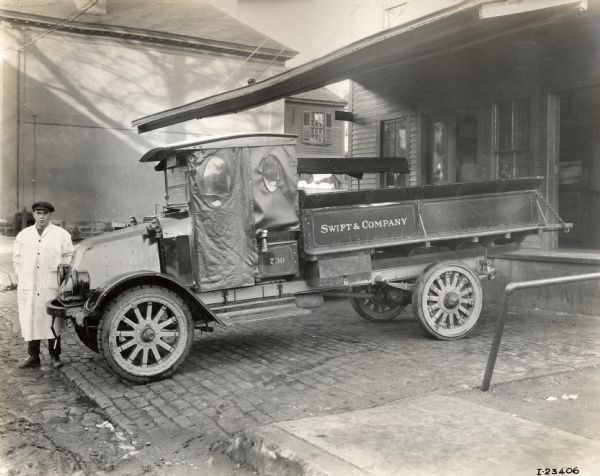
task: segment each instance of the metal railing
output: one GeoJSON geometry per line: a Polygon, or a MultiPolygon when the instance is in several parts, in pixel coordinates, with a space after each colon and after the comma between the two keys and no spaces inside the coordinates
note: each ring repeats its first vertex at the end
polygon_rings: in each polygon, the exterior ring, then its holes
{"type": "Polygon", "coordinates": [[[486,391],[489,389],[494,368],[503,333],[506,318],[508,311],[509,299],[513,292],[520,290],[561,284],[587,281],[600,279],[600,272],[558,277],[527,281],[515,282],[511,282],[507,284],[504,291],[505,295],[501,313],[498,320],[494,337],[492,343],[482,384],[481,390],[486,391]]]}

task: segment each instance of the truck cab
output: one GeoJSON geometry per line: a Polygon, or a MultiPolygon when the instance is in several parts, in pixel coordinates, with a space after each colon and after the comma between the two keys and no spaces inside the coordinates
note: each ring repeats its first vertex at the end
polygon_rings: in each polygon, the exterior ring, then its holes
{"type": "Polygon", "coordinates": [[[192,218],[190,249],[195,269],[191,270],[196,291],[205,291],[252,286],[262,279],[277,276],[295,275],[298,270],[297,259],[297,233],[300,229],[297,189],[298,178],[294,136],[263,134],[250,137],[242,136],[185,144],[181,148],[155,149],[142,156],[142,162],[157,162],[156,169],[164,172],[165,177],[167,209],[187,209],[192,218]]]}

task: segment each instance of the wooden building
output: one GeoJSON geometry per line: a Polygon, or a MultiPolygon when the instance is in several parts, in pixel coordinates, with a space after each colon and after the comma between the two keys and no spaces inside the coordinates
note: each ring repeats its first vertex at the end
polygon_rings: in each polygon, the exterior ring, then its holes
{"type": "MultiPolygon", "coordinates": [[[[325,87],[319,89],[298,94],[285,99],[284,132],[297,135],[296,153],[300,157],[343,157],[345,152],[346,129],[344,122],[336,120],[336,111],[343,111],[347,102],[325,87]]],[[[300,174],[299,186],[304,189],[317,191],[347,189],[349,182],[346,176],[342,175],[321,174],[300,174]]]]}
{"type": "MultiPolygon", "coordinates": [[[[448,49],[446,45],[434,43],[429,55],[411,62],[383,65],[375,71],[354,77],[351,98],[354,120],[352,124],[352,155],[386,157],[399,154],[410,158],[411,172],[403,184],[408,185],[465,182],[496,178],[539,176],[547,177],[541,190],[564,220],[575,224],[571,233],[558,235],[559,244],[565,246],[598,247],[600,243],[600,113],[600,26],[595,5],[588,5],[588,10],[579,10],[579,4],[527,11],[536,2],[518,4],[500,3],[483,5],[470,27],[466,16],[464,25],[445,20],[449,27],[464,28],[464,40],[448,49]],[[505,21],[510,24],[505,29],[486,32],[485,26],[505,21]]],[[[390,186],[386,177],[372,176],[368,186],[390,186]]]]}
{"type": "Polygon", "coordinates": [[[341,98],[327,88],[321,88],[317,90],[309,91],[285,98],[285,108],[284,131],[298,136],[296,151],[299,156],[306,157],[340,157],[344,155],[344,123],[335,119],[335,110],[343,111],[347,103],[341,98]]]}
{"type": "Polygon", "coordinates": [[[191,119],[207,117],[248,109],[288,95],[314,89],[345,79],[353,81],[349,108],[351,112],[351,156],[356,157],[376,157],[380,160],[399,155],[409,158],[410,172],[408,176],[372,176],[362,186],[380,187],[463,182],[505,177],[544,176],[540,190],[549,201],[544,213],[552,220],[556,220],[554,209],[576,226],[570,234],[551,234],[539,245],[549,248],[559,246],[597,247],[600,242],[600,113],[600,6],[598,1],[547,0],[496,1],[474,0],[451,3],[449,7],[365,38],[323,57],[242,89],[231,91],[134,121],[140,133],[191,119]]]}

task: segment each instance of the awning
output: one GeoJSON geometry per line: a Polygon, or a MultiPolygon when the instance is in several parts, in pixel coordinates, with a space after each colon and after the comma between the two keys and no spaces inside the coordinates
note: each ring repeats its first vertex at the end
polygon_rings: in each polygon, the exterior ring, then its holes
{"type": "Polygon", "coordinates": [[[444,55],[452,54],[490,39],[498,39],[508,35],[558,21],[566,16],[580,13],[570,0],[561,5],[523,13],[516,15],[500,16],[488,19],[480,19],[480,7],[491,2],[483,0],[471,0],[414,22],[381,32],[346,46],[327,55],[259,82],[135,120],[132,124],[142,133],[190,120],[237,112],[268,103],[295,94],[325,86],[346,79],[355,79],[363,73],[394,64],[406,67],[444,55]]]}

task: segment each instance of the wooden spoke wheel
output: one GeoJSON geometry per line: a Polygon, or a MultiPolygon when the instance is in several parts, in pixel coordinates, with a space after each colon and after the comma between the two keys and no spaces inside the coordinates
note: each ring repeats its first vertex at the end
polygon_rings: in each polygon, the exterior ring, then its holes
{"type": "Polygon", "coordinates": [[[350,298],[352,307],[360,316],[369,321],[386,321],[391,320],[399,316],[406,306],[404,303],[395,303],[387,300],[383,290],[372,287],[368,288],[355,288],[352,292],[365,294],[365,298],[350,298]]]}
{"type": "Polygon", "coordinates": [[[449,262],[441,262],[430,267],[419,277],[413,292],[413,312],[420,326],[431,336],[444,340],[450,340],[463,338],[473,330],[481,314],[483,297],[481,285],[477,274],[469,268],[462,264],[449,262]]]}
{"type": "Polygon", "coordinates": [[[130,289],[118,295],[109,306],[98,328],[98,342],[100,350],[112,370],[124,379],[137,383],[142,383],[170,376],[185,359],[191,347],[193,339],[193,326],[190,312],[188,307],[178,295],[159,286],[143,286],[130,289]]]}

